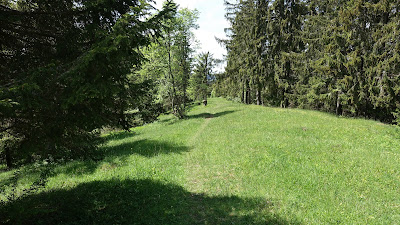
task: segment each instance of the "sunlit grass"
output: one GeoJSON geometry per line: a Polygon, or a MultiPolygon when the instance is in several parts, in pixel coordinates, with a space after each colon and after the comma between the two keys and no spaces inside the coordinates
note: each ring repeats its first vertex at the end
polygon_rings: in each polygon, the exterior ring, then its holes
{"type": "Polygon", "coordinates": [[[0,172],[1,195],[0,200],[7,202],[1,209],[0,222],[11,223],[57,223],[70,224],[77,223],[124,224],[128,223],[147,224],[308,224],[400,224],[400,137],[398,128],[370,120],[339,118],[325,113],[295,109],[285,109],[243,105],[216,98],[209,100],[209,105],[192,107],[186,120],[179,121],[168,115],[162,116],[158,122],[134,129],[132,133],[119,133],[107,136],[108,142],[100,150],[106,155],[101,161],[75,161],[52,166],[48,173],[46,187],[19,199],[26,188],[39,178],[44,167],[28,166],[21,168],[19,173],[8,171],[0,172]]]}

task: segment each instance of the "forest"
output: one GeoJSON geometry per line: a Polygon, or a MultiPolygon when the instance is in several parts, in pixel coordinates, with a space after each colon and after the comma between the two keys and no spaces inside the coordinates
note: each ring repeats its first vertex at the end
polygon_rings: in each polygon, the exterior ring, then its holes
{"type": "Polygon", "coordinates": [[[346,116],[370,118],[389,123],[399,122],[400,90],[400,54],[400,32],[400,5],[399,1],[381,0],[309,0],[305,1],[293,0],[257,0],[251,1],[227,2],[227,18],[232,26],[227,31],[229,38],[221,41],[228,49],[226,72],[218,76],[215,93],[248,104],[253,104],[283,107],[295,107],[319,110],[346,116]]]}
{"type": "Polygon", "coordinates": [[[0,224],[282,224],[400,224],[400,218],[400,0],[208,0],[194,1],[174,0],[105,0],[0,0],[0,224]],[[226,51],[222,58],[214,54],[215,49],[204,51],[198,37],[211,34],[197,32],[204,17],[211,17],[218,4],[225,8],[225,37],[213,37],[226,51]],[[195,7],[182,7],[186,3],[195,7]]]}
{"type": "Polygon", "coordinates": [[[166,1],[162,10],[157,11],[149,0],[132,1],[128,0],[114,1],[103,0],[95,1],[79,1],[67,0],[49,1],[45,0],[33,1],[28,0],[14,1],[1,1],[0,30],[1,41],[0,102],[0,120],[1,158],[5,160],[8,167],[50,158],[57,159],[68,159],[89,157],[101,142],[100,134],[105,130],[120,129],[128,130],[133,127],[154,121],[162,112],[171,112],[180,118],[184,118],[187,105],[190,101],[206,97],[208,93],[208,83],[213,65],[212,55],[208,53],[195,54],[195,38],[192,32],[197,26],[196,21],[198,17],[196,10],[182,9],[177,10],[177,5],[170,1],[166,1]]]}
{"type": "Polygon", "coordinates": [[[218,40],[227,50],[225,71],[221,73],[212,72],[218,62],[209,52],[196,53],[196,40],[192,30],[197,29],[198,10],[178,9],[175,3],[167,1],[159,13],[148,1],[51,1],[3,1],[1,7],[1,43],[0,132],[2,155],[10,168],[14,162],[33,162],[35,158],[48,157],[60,158],[90,155],[99,143],[99,135],[104,128],[115,128],[126,129],[156,120],[161,113],[171,112],[179,118],[184,119],[189,102],[220,96],[247,104],[320,110],[345,116],[371,118],[387,123],[397,123],[400,119],[400,54],[399,32],[400,14],[400,3],[395,1],[333,0],[316,1],[282,0],[271,1],[267,0],[226,2],[226,16],[231,26],[225,30],[228,38],[218,40]]]}

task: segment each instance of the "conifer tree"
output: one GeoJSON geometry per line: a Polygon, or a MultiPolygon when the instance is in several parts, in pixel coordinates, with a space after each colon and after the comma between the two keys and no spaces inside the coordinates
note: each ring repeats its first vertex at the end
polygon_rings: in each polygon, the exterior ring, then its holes
{"type": "Polygon", "coordinates": [[[295,0],[277,0],[273,2],[271,11],[270,36],[269,40],[271,44],[273,59],[275,66],[274,70],[275,76],[275,81],[278,89],[276,95],[276,99],[278,104],[283,107],[289,106],[293,101],[295,93],[294,86],[298,79],[299,74],[296,73],[294,67],[294,59],[293,58],[296,53],[301,53],[304,49],[304,43],[300,35],[303,24],[303,16],[305,13],[305,8],[301,1],[295,0]]]}
{"type": "Polygon", "coordinates": [[[240,1],[235,4],[226,2],[228,13],[226,15],[232,26],[228,32],[229,40],[223,41],[228,51],[227,57],[228,61],[225,75],[229,76],[230,85],[236,85],[230,92],[234,91],[236,96],[241,98],[241,101],[247,104],[253,103],[262,104],[262,92],[265,81],[266,81],[267,67],[265,58],[267,54],[267,20],[269,1],[263,0],[257,1],[240,1]]]}
{"type": "Polygon", "coordinates": [[[189,92],[193,100],[202,100],[206,101],[209,94],[209,84],[213,77],[213,68],[215,64],[215,60],[210,52],[201,53],[197,56],[194,72],[190,78],[190,83],[189,92]]]}
{"type": "Polygon", "coordinates": [[[399,3],[394,1],[354,0],[310,0],[306,1],[294,0],[255,1],[241,0],[233,4],[227,3],[227,16],[232,26],[228,29],[228,39],[221,41],[228,50],[226,72],[218,76],[217,89],[223,95],[235,98],[240,97],[242,102],[272,105],[284,107],[298,107],[316,109],[334,113],[338,115],[361,116],[388,122],[395,120],[400,121],[399,80],[399,3]]]}
{"type": "MultiPolygon", "coordinates": [[[[148,44],[151,36],[159,34],[160,22],[168,17],[168,13],[174,10],[169,3],[160,14],[152,15],[152,8],[146,0],[135,1],[129,0],[114,1],[36,0],[19,0],[17,1],[2,1],[0,8],[0,119],[0,139],[7,137],[7,141],[1,140],[6,150],[7,163],[14,164],[9,158],[30,160],[40,157],[64,158],[87,154],[88,150],[96,148],[98,139],[97,130],[105,126],[119,127],[127,129],[134,125],[135,118],[155,118],[143,116],[149,112],[147,107],[154,101],[146,94],[150,88],[150,82],[138,82],[128,77],[132,70],[140,67],[143,58],[139,48],[148,44]],[[131,109],[138,113],[126,113],[131,109]]],[[[158,112],[152,112],[155,116],[158,112]]]]}

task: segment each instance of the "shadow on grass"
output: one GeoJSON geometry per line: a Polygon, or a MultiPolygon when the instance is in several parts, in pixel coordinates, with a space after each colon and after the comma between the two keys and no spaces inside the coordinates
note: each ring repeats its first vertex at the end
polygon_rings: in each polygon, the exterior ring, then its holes
{"type": "Polygon", "coordinates": [[[128,142],[113,146],[107,146],[102,148],[102,151],[104,151],[105,156],[118,157],[131,156],[129,155],[136,154],[141,155],[147,157],[153,157],[162,154],[180,153],[189,151],[191,149],[186,146],[180,146],[172,143],[152,140],[143,139],[135,141],[131,142],[128,142]]]}
{"type": "Polygon", "coordinates": [[[3,180],[0,180],[0,196],[8,186],[13,186],[17,184],[18,182],[18,173],[14,172],[11,176],[3,180]]]}
{"type": "Polygon", "coordinates": [[[112,141],[126,139],[124,138],[129,138],[133,137],[137,135],[135,132],[122,131],[122,132],[111,133],[103,137],[103,140],[106,142],[112,141]]]}
{"type": "Polygon", "coordinates": [[[171,117],[173,118],[167,118],[161,119],[158,121],[157,122],[165,124],[171,124],[177,121],[179,121],[179,119],[175,117],[171,117]]]}
{"type": "Polygon", "coordinates": [[[215,118],[224,116],[228,114],[230,114],[235,112],[237,111],[222,111],[224,112],[219,112],[214,114],[210,113],[203,113],[192,115],[190,115],[186,118],[190,119],[207,118],[215,118]]]}
{"type": "Polygon", "coordinates": [[[151,140],[145,140],[147,139],[131,141],[125,139],[135,134],[133,133],[121,133],[113,135],[112,139],[125,141],[123,143],[111,146],[104,146],[99,149],[99,155],[101,155],[100,160],[77,160],[66,162],[49,165],[43,165],[38,167],[32,166],[27,167],[19,171],[13,172],[15,174],[1,180],[0,181],[0,195],[7,189],[9,189],[23,179],[31,179],[31,183],[35,183],[43,171],[50,171],[46,174],[46,178],[54,177],[60,174],[64,174],[72,176],[82,176],[95,173],[99,169],[103,170],[112,169],[125,165],[128,161],[131,155],[141,155],[149,158],[164,154],[177,154],[189,151],[189,147],[177,145],[173,143],[151,140]]]}
{"type": "Polygon", "coordinates": [[[71,190],[57,190],[34,195],[0,206],[0,223],[7,224],[181,224],[290,224],[294,223],[274,216],[269,213],[272,203],[263,199],[245,199],[237,197],[212,197],[201,194],[193,194],[176,185],[157,182],[150,180],[112,180],[108,181],[98,181],[81,184],[71,190]]]}
{"type": "Polygon", "coordinates": [[[105,169],[102,167],[107,167],[107,164],[111,164],[109,166],[114,168],[117,167],[113,161],[118,161],[118,167],[119,166],[122,166],[129,161],[129,157],[132,155],[139,155],[150,158],[158,155],[165,154],[178,154],[184,152],[190,151],[190,147],[176,145],[171,143],[159,141],[142,139],[130,142],[126,142],[119,144],[111,146],[103,146],[100,150],[102,155],[102,159],[97,161],[92,160],[78,161],[69,162],[61,165],[56,166],[53,171],[54,171],[53,176],[59,174],[67,174],[75,176],[85,175],[89,174],[93,174],[102,165],[101,169],[105,169]]]}

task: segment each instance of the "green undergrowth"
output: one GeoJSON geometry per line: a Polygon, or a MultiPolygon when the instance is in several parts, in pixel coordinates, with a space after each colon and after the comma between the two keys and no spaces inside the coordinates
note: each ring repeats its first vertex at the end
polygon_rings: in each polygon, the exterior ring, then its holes
{"type": "Polygon", "coordinates": [[[234,103],[218,98],[212,98],[207,107],[200,105],[191,108],[186,119],[178,120],[170,115],[161,116],[157,122],[125,132],[115,133],[103,137],[108,141],[98,150],[105,156],[99,161],[74,161],[43,165],[31,165],[8,171],[3,169],[0,173],[0,223],[9,224],[400,224],[400,137],[398,128],[370,120],[341,118],[329,114],[307,110],[272,108],[234,103]]]}

